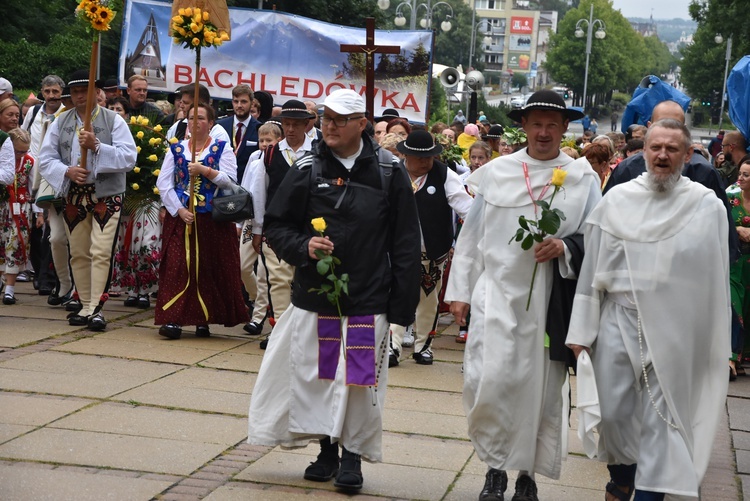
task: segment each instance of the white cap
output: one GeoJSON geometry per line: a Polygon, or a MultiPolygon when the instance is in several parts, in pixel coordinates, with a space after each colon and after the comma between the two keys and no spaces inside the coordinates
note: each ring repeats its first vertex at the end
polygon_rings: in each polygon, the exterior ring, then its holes
{"type": "Polygon", "coordinates": [[[356,92],[350,89],[338,89],[326,97],[322,105],[340,115],[347,115],[357,113],[365,113],[366,109],[364,99],[356,92]]]}
{"type": "Polygon", "coordinates": [[[0,78],[0,94],[8,93],[12,93],[13,89],[11,84],[8,80],[4,78],[0,78]]]}

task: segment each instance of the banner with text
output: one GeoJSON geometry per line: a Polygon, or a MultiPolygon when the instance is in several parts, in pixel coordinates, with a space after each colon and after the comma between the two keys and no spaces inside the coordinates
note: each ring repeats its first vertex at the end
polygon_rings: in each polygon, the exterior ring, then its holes
{"type": "MultiPolygon", "coordinates": [[[[275,104],[280,105],[290,99],[309,100],[321,103],[328,94],[339,88],[351,88],[365,96],[365,53],[341,53],[340,44],[366,44],[365,29],[340,26],[281,12],[250,9],[230,8],[231,40],[217,49],[203,48],[199,81],[208,88],[213,98],[230,99],[232,87],[244,83],[257,91],[264,90],[273,96],[275,104]]],[[[128,0],[126,5],[120,51],[119,80],[122,87],[132,74],[141,74],[147,78],[151,90],[174,91],[181,86],[195,82],[195,52],[174,44],[169,34],[171,2],[151,0],[128,0]]],[[[375,116],[379,116],[385,108],[396,108],[401,116],[413,121],[426,122],[432,60],[432,31],[375,31],[375,45],[395,45],[401,48],[400,54],[387,55],[375,54],[375,116]]]]}

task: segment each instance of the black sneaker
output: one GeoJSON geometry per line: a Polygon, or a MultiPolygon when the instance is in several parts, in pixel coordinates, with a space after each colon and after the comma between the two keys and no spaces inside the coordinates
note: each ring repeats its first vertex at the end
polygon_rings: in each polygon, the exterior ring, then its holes
{"type": "Polygon", "coordinates": [[[504,493],[507,488],[507,475],[505,471],[494,469],[489,469],[486,475],[486,479],[484,487],[479,496],[479,501],[504,501],[504,493]]]}
{"type": "Polygon", "coordinates": [[[515,493],[511,501],[538,501],[536,482],[527,475],[520,475],[517,480],[515,486],[515,493]]]}

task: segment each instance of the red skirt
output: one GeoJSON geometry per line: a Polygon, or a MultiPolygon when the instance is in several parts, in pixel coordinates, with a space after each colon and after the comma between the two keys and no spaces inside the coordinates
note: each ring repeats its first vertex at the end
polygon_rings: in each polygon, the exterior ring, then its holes
{"type": "Polygon", "coordinates": [[[180,219],[167,214],[162,228],[162,257],[159,270],[159,285],[154,324],[161,325],[171,323],[183,326],[190,325],[222,324],[229,327],[248,322],[250,318],[242,295],[240,272],[239,247],[234,223],[229,222],[215,223],[210,214],[196,214],[196,221],[189,236],[190,258],[188,270],[185,240],[186,224],[180,219]],[[203,304],[208,314],[208,320],[204,311],[203,304]],[[198,266],[196,277],[196,261],[198,266]]]}

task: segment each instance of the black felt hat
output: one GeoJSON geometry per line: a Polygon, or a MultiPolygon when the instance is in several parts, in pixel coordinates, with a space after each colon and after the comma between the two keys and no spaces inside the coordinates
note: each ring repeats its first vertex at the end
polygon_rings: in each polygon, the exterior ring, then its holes
{"type": "Polygon", "coordinates": [[[310,119],[315,117],[308,111],[304,103],[298,100],[289,100],[282,105],[282,110],[278,118],[303,119],[310,119]]]}
{"type": "Polygon", "coordinates": [[[396,149],[405,155],[420,157],[430,157],[438,155],[442,152],[443,148],[440,144],[435,142],[431,133],[425,130],[415,130],[408,135],[407,139],[397,144],[396,149]]]}
{"type": "Polygon", "coordinates": [[[118,80],[115,78],[111,78],[106,80],[105,80],[103,84],[102,89],[107,90],[113,90],[118,88],[118,84],[119,84],[118,80]]]}
{"type": "MultiPolygon", "coordinates": [[[[76,71],[71,74],[68,84],[69,88],[84,86],[89,86],[89,69],[82,69],[76,71]]],[[[94,83],[97,88],[102,88],[103,83],[102,80],[96,80],[94,83]]]]}
{"type": "Polygon", "coordinates": [[[557,92],[550,90],[542,90],[534,93],[528,100],[526,104],[523,108],[513,110],[506,115],[516,122],[521,122],[522,117],[527,113],[534,110],[549,110],[562,112],[567,120],[577,120],[583,118],[584,114],[580,111],[571,108],[567,108],[563,99],[557,92]]]}
{"type": "Polygon", "coordinates": [[[382,116],[376,118],[375,120],[376,124],[378,122],[387,121],[391,120],[395,118],[400,118],[400,115],[397,110],[390,108],[386,108],[383,112],[382,116]]]}

